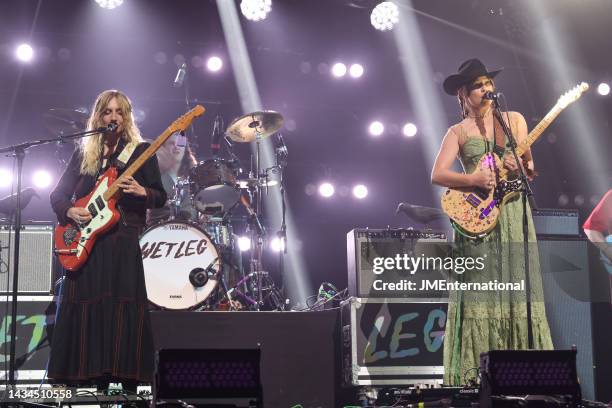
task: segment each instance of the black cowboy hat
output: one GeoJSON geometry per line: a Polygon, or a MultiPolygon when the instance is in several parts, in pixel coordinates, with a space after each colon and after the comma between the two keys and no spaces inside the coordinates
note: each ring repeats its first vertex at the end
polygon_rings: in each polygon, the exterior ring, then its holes
{"type": "Polygon", "coordinates": [[[480,76],[486,76],[493,79],[497,74],[503,70],[503,68],[501,69],[489,72],[483,63],[479,59],[473,58],[475,59],[470,59],[464,62],[459,66],[458,73],[451,75],[444,80],[443,87],[446,93],[450,95],[457,95],[457,92],[460,87],[467,84],[480,76]]]}

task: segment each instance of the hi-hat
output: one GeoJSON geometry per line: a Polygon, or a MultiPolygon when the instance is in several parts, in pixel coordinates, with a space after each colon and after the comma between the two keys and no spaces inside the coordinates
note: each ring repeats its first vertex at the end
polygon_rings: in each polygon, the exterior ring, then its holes
{"type": "Polygon", "coordinates": [[[52,133],[62,135],[69,134],[85,130],[88,118],[87,114],[77,110],[58,108],[59,109],[54,108],[43,114],[43,121],[47,129],[52,133]]]}
{"type": "Polygon", "coordinates": [[[277,112],[268,110],[250,113],[235,119],[231,122],[226,131],[226,134],[232,141],[240,143],[246,143],[266,138],[278,131],[283,126],[283,118],[281,114],[277,112]]]}

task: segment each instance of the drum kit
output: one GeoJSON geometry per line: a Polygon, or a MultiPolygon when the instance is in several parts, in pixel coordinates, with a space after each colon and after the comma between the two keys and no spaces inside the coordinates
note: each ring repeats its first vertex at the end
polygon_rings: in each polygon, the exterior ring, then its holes
{"type": "MultiPolygon", "coordinates": [[[[149,301],[158,308],[172,310],[282,310],[286,302],[267,271],[263,271],[262,258],[266,231],[261,222],[262,199],[267,187],[278,186],[283,194],[282,177],[286,163],[287,151],[280,134],[276,136],[282,147],[276,149],[276,165],[261,170],[261,141],[277,133],[283,123],[282,115],[273,111],[261,111],[244,115],[233,120],[224,132],[229,159],[217,155],[219,149],[213,149],[213,158],[199,162],[188,173],[175,178],[172,191],[167,191],[169,215],[149,226],[140,237],[146,286],[149,301]],[[238,159],[233,152],[233,143],[250,143],[256,143],[254,166],[244,178],[238,159]],[[250,257],[247,268],[243,267],[242,255],[238,237],[234,230],[238,223],[246,221],[250,242],[250,257]],[[186,203],[194,215],[189,217],[181,216],[186,203]],[[246,211],[248,217],[239,217],[234,214],[242,206],[246,211]],[[280,181],[271,179],[272,172],[280,175],[280,181]]],[[[69,133],[85,127],[85,115],[76,111],[52,109],[43,117],[48,129],[54,133],[69,133]]],[[[281,231],[284,239],[284,213],[281,231]]]]}

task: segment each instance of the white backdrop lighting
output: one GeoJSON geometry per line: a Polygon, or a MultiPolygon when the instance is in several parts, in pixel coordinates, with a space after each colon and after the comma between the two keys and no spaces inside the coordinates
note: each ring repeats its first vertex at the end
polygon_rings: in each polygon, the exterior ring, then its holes
{"type": "Polygon", "coordinates": [[[115,8],[118,7],[123,4],[124,0],[95,0],[98,5],[102,8],[110,10],[115,8]]]}
{"type": "Polygon", "coordinates": [[[7,187],[11,185],[12,181],[12,172],[6,169],[0,169],[0,187],[7,187]]]}
{"type": "Polygon", "coordinates": [[[364,69],[362,65],[357,63],[356,64],[352,64],[349,69],[349,74],[354,78],[359,78],[363,75],[364,71],[364,69]]]}
{"type": "Polygon", "coordinates": [[[322,197],[329,198],[333,196],[335,192],[335,188],[332,184],[328,182],[325,182],[320,184],[319,189],[319,193],[322,197]]]}
{"type": "Polygon", "coordinates": [[[368,129],[370,134],[374,136],[379,136],[383,134],[385,129],[383,124],[379,121],[375,121],[370,124],[368,129]]]}
{"type": "Polygon", "coordinates": [[[16,49],[15,54],[18,60],[22,61],[23,62],[28,62],[32,60],[34,55],[34,52],[32,47],[28,44],[20,44],[16,49]]]}
{"type": "Polygon", "coordinates": [[[242,13],[244,17],[251,21],[260,21],[265,19],[267,15],[271,10],[271,0],[242,0],[240,4],[240,8],[242,13]]]}
{"type": "Polygon", "coordinates": [[[353,187],[353,195],[358,199],[362,199],[366,198],[368,194],[368,190],[366,186],[362,184],[358,184],[353,187]]]}
{"type": "Polygon", "coordinates": [[[609,95],[610,91],[610,86],[606,83],[600,83],[597,88],[597,91],[600,95],[605,96],[609,95]]]}
{"type": "Polygon", "coordinates": [[[345,64],[338,62],[333,65],[331,70],[333,75],[334,76],[339,78],[345,76],[347,72],[347,68],[345,64]]]}
{"type": "Polygon", "coordinates": [[[377,5],[372,11],[370,18],[371,23],[374,28],[381,31],[385,31],[392,30],[399,20],[399,11],[397,7],[393,2],[389,1],[385,1],[377,5]]]}
{"type": "Polygon", "coordinates": [[[402,130],[404,135],[407,137],[413,137],[417,134],[417,130],[418,130],[415,124],[411,123],[406,123],[403,128],[402,130]]]}
{"type": "Polygon", "coordinates": [[[212,56],[214,57],[210,57],[207,61],[207,67],[209,71],[215,72],[219,71],[222,67],[223,66],[223,62],[221,58],[216,56],[212,56]]]}
{"type": "Polygon", "coordinates": [[[49,172],[48,172],[44,170],[39,170],[35,172],[34,172],[32,176],[32,181],[35,186],[41,188],[45,188],[51,185],[52,178],[49,172]]]}

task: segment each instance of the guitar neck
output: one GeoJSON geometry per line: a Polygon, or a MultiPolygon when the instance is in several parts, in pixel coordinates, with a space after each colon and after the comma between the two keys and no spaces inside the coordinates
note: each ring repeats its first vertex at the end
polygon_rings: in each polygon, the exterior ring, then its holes
{"type": "Polygon", "coordinates": [[[556,118],[560,114],[563,109],[561,107],[555,106],[547,114],[532,130],[524,141],[517,146],[517,152],[518,156],[522,156],[530,147],[541,135],[556,118]]]}
{"type": "MultiPolygon", "coordinates": [[[[168,138],[173,134],[172,130],[169,128],[164,131],[164,133],[157,138],[122,174],[121,178],[131,177],[141,168],[148,159],[152,157],[168,138]]],[[[119,179],[112,184],[104,194],[104,199],[108,201],[119,192],[120,188],[118,187],[119,179]]]]}

